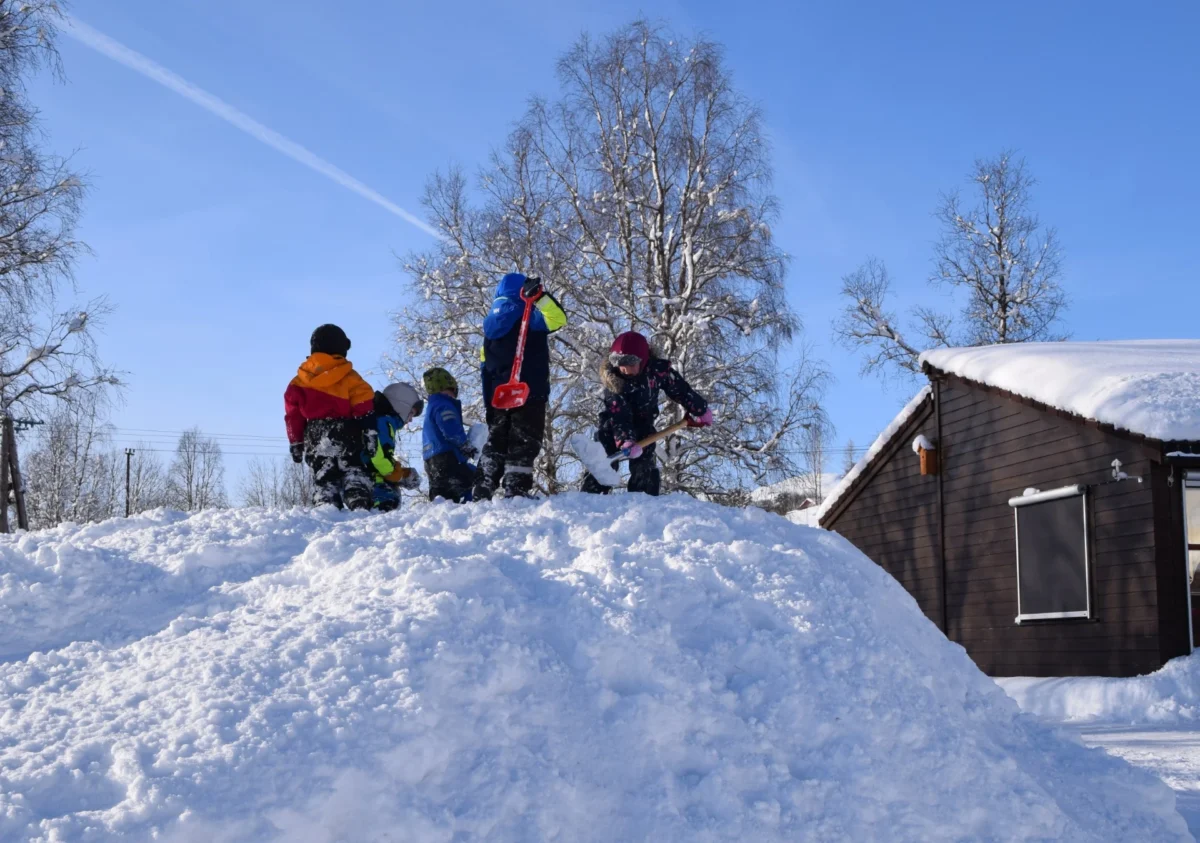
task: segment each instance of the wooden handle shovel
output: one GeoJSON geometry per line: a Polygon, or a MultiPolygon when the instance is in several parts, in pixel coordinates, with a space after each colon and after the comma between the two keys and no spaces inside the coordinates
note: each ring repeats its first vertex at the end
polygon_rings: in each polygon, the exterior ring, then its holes
{"type": "MultiPolygon", "coordinates": [[[[637,445],[644,448],[656,443],[672,434],[688,427],[687,420],[685,419],[656,432],[637,442],[637,445]]],[[[616,457],[617,462],[629,458],[626,453],[616,457]]]]}

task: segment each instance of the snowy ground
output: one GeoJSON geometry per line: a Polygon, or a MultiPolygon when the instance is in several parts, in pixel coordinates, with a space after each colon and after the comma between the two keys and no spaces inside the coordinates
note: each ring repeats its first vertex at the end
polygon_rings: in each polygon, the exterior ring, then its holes
{"type": "Polygon", "coordinates": [[[1200,729],[1181,729],[1169,727],[1136,727],[1116,725],[1075,726],[1082,740],[1089,746],[1104,748],[1108,752],[1156,775],[1175,791],[1177,808],[1184,817],[1193,836],[1200,840],[1200,729]]]}
{"type": "Polygon", "coordinates": [[[235,510],[186,517],[166,512],[0,540],[0,841],[355,841],[1096,840],[1184,840],[1188,835],[1169,788],[1145,772],[1057,734],[1028,716],[927,621],[901,586],[839,537],[752,509],[733,510],[681,497],[569,495],[546,501],[433,506],[385,515],[235,510]]]}
{"type": "Polygon", "coordinates": [[[1087,745],[1102,748],[1136,766],[1156,774],[1176,792],[1178,808],[1187,821],[1192,834],[1200,840],[1200,656],[1176,659],[1152,675],[1123,679],[1089,677],[1041,679],[1019,678],[996,680],[1023,709],[1068,732],[1078,735],[1087,745]]]}

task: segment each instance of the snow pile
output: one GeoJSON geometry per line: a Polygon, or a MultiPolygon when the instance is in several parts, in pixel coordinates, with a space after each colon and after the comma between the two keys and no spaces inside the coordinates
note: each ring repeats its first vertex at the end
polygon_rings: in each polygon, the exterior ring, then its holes
{"type": "MultiPolygon", "coordinates": [[[[815,495],[816,475],[808,474],[789,478],[772,484],[757,487],[751,491],[751,502],[757,505],[762,504],[769,504],[784,497],[806,498],[815,495]]],[[[819,477],[821,490],[827,490],[834,488],[841,478],[837,473],[822,473],[819,477]]]]}
{"type": "Polygon", "coordinates": [[[995,680],[1024,710],[1044,718],[1061,722],[1148,725],[1176,725],[1200,729],[1200,656],[1176,658],[1154,673],[1130,678],[1078,677],[1048,678],[1005,678],[995,680]]]}
{"type": "Polygon", "coordinates": [[[921,388],[918,392],[880,434],[863,456],[832,490],[823,502],[817,515],[818,519],[823,518],[888,443],[909,420],[931,394],[931,387],[927,385],[921,388]]]}
{"type": "Polygon", "coordinates": [[[800,528],[759,510],[731,510],[685,497],[566,495],[543,502],[516,500],[468,506],[437,504],[385,515],[237,510],[182,517],[168,514],[0,539],[0,617],[10,654],[0,666],[0,840],[312,841],[911,840],[1188,840],[1172,794],[1162,783],[1101,752],[1064,739],[1026,715],[930,624],[895,580],[834,534],[800,528]]]}
{"type": "Polygon", "coordinates": [[[923,353],[920,361],[940,370],[996,387],[1068,412],[1162,441],[1200,441],[1200,340],[1149,340],[1137,341],[1034,343],[934,350],[923,353]]]}
{"type": "Polygon", "coordinates": [[[791,523],[810,527],[820,529],[818,514],[819,514],[819,507],[814,506],[801,510],[796,510],[786,513],[785,518],[791,523]]]}

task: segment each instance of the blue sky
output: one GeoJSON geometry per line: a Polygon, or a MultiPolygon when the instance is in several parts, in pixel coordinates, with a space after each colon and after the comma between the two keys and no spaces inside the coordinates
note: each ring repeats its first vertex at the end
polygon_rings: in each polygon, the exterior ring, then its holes
{"type": "MultiPolygon", "coordinates": [[[[662,3],[384,4],[370,1],[213,4],[199,0],[74,0],[71,10],[78,18],[315,153],[403,208],[417,212],[423,184],[432,171],[455,163],[473,171],[504,137],[531,94],[555,94],[554,60],[584,30],[601,34],[645,11],[686,34],[701,31],[724,44],[737,84],[765,109],[782,209],[774,234],[792,257],[787,294],[806,324],[806,337],[838,377],[827,403],[841,442],[869,443],[907,397],[906,389],[859,377],[857,358],[830,342],[841,277],[871,254],[889,263],[900,309],[935,299],[926,286],[939,192],[961,186],[974,159],[1015,147],[1039,179],[1034,202],[1044,222],[1057,226],[1065,254],[1065,285],[1072,301],[1066,325],[1077,339],[1195,336],[1196,242],[1200,136],[1200,61],[1195,50],[1200,4],[1012,3],[1005,8],[966,3],[662,3]]],[[[84,293],[106,293],[118,308],[102,340],[106,358],[131,374],[118,427],[175,431],[196,423],[209,432],[283,437],[281,392],[306,352],[308,335],[319,322],[336,321],[354,340],[351,358],[361,370],[375,370],[389,340],[389,313],[404,304],[404,280],[394,256],[430,244],[426,232],[254,139],[195,104],[80,43],[62,39],[67,84],[40,78],[32,88],[55,150],[75,153],[92,184],[80,233],[95,252],[78,267],[84,293]]],[[[284,451],[263,443],[239,450],[284,451]]]]}

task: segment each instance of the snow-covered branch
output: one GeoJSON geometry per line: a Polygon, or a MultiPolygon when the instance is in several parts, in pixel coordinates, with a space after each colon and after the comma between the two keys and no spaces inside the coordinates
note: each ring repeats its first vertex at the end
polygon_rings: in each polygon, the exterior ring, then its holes
{"type": "Polygon", "coordinates": [[[945,288],[963,301],[956,317],[922,305],[912,309],[913,329],[902,330],[895,313],[885,308],[891,285],[883,262],[873,258],[842,281],[847,304],[835,332],[846,347],[865,351],[863,372],[918,374],[918,355],[927,348],[1056,340],[1064,338],[1057,325],[1068,302],[1060,284],[1060,251],[1054,229],[1043,229],[1030,208],[1030,190],[1036,181],[1026,172],[1024,162],[1015,160],[1007,151],[994,160],[977,160],[971,180],[979,192],[977,205],[965,208],[958,193],[945,194],[936,215],[943,225],[943,236],[935,247],[932,286],[945,288]],[[910,339],[919,333],[921,342],[910,339]]]}
{"type": "MultiPolygon", "coordinates": [[[[560,96],[554,101],[535,99],[504,146],[478,175],[479,205],[469,203],[466,180],[459,174],[431,178],[424,204],[432,222],[450,235],[446,241],[404,262],[416,304],[397,314],[394,371],[415,374],[431,363],[450,364],[462,376],[477,370],[481,323],[500,275],[511,270],[541,275],[571,316],[554,344],[553,423],[538,480],[552,491],[572,482],[577,469],[565,448],[569,434],[594,426],[598,407],[598,368],[615,334],[640,329],[715,406],[718,428],[674,439],[661,449],[665,487],[717,494],[777,465],[798,429],[786,385],[777,382],[776,353],[799,328],[782,292],[786,258],[772,240],[770,225],[777,211],[758,110],[731,87],[718,46],[703,39],[687,44],[647,22],[637,22],[603,39],[582,38],[559,62],[560,96]]],[[[679,416],[674,407],[665,413],[664,425],[679,416]]]]}

